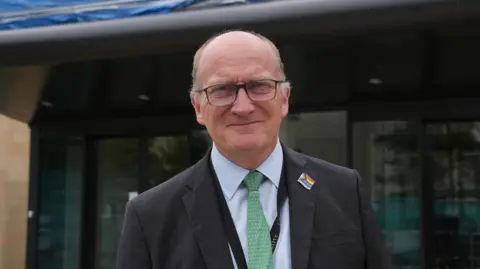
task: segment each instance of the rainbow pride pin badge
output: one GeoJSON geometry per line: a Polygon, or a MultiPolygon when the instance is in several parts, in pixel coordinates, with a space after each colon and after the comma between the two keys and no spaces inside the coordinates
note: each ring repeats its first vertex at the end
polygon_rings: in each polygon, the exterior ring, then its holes
{"type": "Polygon", "coordinates": [[[305,173],[302,173],[298,180],[297,180],[302,186],[308,190],[310,190],[313,186],[315,184],[315,180],[305,173]]]}

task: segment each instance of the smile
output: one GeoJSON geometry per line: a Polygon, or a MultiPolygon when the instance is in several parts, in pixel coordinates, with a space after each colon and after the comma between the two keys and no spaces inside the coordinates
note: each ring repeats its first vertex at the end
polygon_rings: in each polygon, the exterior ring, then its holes
{"type": "Polygon", "coordinates": [[[243,126],[248,126],[253,125],[257,123],[260,123],[260,121],[255,121],[251,122],[245,123],[234,124],[230,124],[230,126],[240,127],[243,126]]]}

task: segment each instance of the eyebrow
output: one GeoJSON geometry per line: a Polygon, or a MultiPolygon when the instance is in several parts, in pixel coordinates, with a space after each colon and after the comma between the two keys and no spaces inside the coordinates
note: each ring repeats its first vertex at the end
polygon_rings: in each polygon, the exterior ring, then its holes
{"type": "MultiPolygon", "coordinates": [[[[239,82],[234,82],[231,80],[227,80],[217,79],[219,80],[214,80],[210,83],[208,84],[211,86],[222,84],[239,84],[239,82]]],[[[243,84],[244,83],[252,81],[268,79],[275,79],[270,77],[264,76],[260,76],[258,77],[253,77],[247,80],[242,80],[243,84]]]]}

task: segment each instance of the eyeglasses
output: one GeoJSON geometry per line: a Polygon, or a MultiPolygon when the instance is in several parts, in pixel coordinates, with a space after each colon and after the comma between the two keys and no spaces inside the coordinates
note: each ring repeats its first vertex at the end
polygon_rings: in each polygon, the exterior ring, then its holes
{"type": "Polygon", "coordinates": [[[270,79],[262,79],[258,80],[254,80],[241,84],[219,84],[210,86],[196,92],[205,92],[208,101],[210,105],[217,106],[225,106],[233,104],[236,100],[240,89],[244,89],[247,95],[251,101],[261,102],[273,100],[275,98],[278,84],[284,83],[287,81],[282,81],[270,79]]]}

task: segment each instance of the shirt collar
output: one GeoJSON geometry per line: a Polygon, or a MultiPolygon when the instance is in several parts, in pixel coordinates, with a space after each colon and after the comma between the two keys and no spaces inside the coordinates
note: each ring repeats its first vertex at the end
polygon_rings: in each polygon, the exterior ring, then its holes
{"type": "MultiPolygon", "coordinates": [[[[212,164],[217,176],[224,194],[229,201],[233,196],[245,177],[250,171],[230,161],[219,152],[215,144],[213,144],[211,155],[212,164]]],[[[265,161],[258,166],[256,170],[260,172],[265,176],[278,188],[283,165],[283,151],[279,140],[277,138],[277,144],[273,151],[265,161]]]]}

